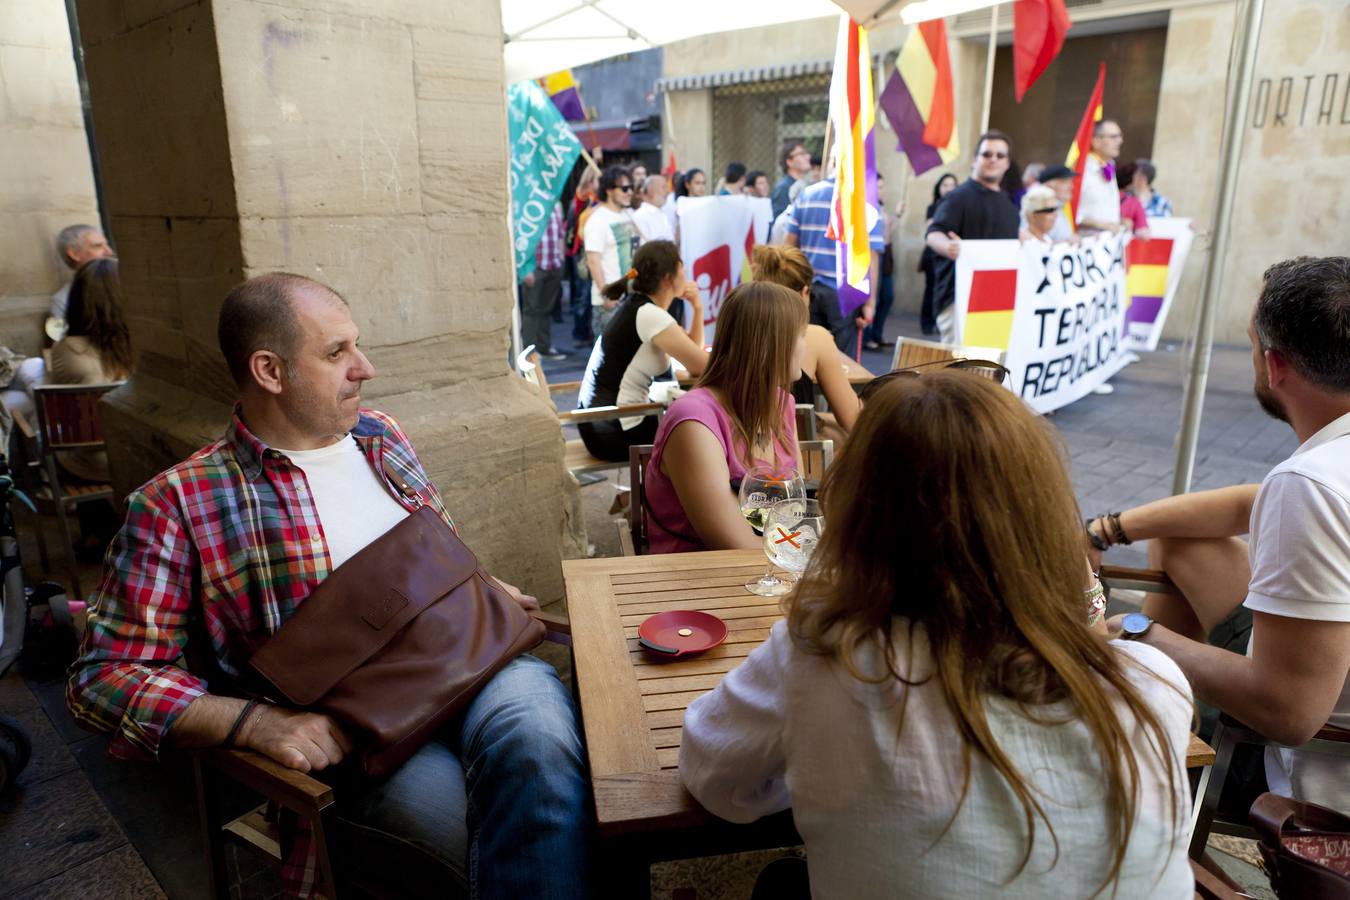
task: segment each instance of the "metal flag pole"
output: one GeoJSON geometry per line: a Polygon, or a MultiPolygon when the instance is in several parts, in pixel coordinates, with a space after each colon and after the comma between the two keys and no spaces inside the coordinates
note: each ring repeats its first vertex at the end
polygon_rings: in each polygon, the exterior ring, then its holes
{"type": "Polygon", "coordinates": [[[1241,140],[1250,94],[1252,76],[1259,43],[1264,0],[1243,0],[1233,45],[1237,60],[1230,70],[1232,80],[1228,94],[1220,153],[1220,182],[1212,229],[1212,241],[1203,279],[1199,322],[1186,385],[1173,484],[1173,495],[1190,490],[1212,349],[1215,316],[1219,302],[1223,269],[1229,245],[1231,215],[1241,155],[1241,140]]]}
{"type": "Polygon", "coordinates": [[[998,24],[998,17],[999,5],[993,5],[990,10],[990,25],[987,48],[987,55],[983,97],[981,125],[981,134],[988,131],[991,111],[992,93],[998,24]]]}

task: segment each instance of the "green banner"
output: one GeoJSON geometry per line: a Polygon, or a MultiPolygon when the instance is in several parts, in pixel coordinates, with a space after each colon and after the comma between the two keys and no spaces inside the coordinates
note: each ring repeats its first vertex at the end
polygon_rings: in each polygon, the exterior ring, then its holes
{"type": "Polygon", "coordinates": [[[512,206],[513,244],[517,280],[522,279],[534,270],[536,249],[566,181],[581,151],[581,145],[564,119],[538,84],[531,80],[511,85],[508,95],[509,134],[511,145],[509,180],[512,206]]]}

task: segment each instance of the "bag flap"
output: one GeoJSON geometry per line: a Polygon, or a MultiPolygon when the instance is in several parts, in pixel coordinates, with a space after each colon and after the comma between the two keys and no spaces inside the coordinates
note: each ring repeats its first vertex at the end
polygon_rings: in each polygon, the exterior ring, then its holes
{"type": "Polygon", "coordinates": [[[382,648],[428,606],[472,577],[478,569],[477,559],[436,512],[424,505],[334,570],[299,607],[294,615],[253,655],[248,664],[295,706],[313,705],[345,677],[382,648]]]}

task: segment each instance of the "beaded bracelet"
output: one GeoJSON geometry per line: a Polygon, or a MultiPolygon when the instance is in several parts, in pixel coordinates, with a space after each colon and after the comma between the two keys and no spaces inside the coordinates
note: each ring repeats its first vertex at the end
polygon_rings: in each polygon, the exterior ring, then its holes
{"type": "Polygon", "coordinates": [[[1106,596],[1103,584],[1098,579],[1091,588],[1083,592],[1084,598],[1088,608],[1088,625],[1095,626],[1105,617],[1106,603],[1106,596]]]}

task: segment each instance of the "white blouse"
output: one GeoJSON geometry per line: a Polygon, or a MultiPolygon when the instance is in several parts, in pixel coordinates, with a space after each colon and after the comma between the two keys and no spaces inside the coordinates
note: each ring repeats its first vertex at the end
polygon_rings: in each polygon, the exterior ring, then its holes
{"type": "MultiPolygon", "coordinates": [[[[958,729],[934,678],[910,687],[891,679],[879,686],[859,682],[840,664],[797,648],[780,620],[767,642],[686,711],[680,755],[680,775],[692,794],[712,813],[734,822],[748,822],[789,807],[807,849],[812,893],[814,898],[1087,898],[1098,889],[1113,857],[1100,751],[1086,726],[1072,718],[1053,725],[1034,722],[1003,698],[986,698],[989,726],[1000,746],[1031,785],[1054,830],[1054,840],[1039,815],[1034,820],[1034,847],[1026,867],[1016,873],[1026,845],[1025,818],[1016,796],[995,768],[972,750],[970,780],[960,811],[948,827],[962,789],[963,768],[958,729]]],[[[1177,666],[1160,651],[1139,643],[1115,641],[1111,645],[1126,659],[1128,676],[1163,722],[1179,781],[1169,790],[1142,728],[1134,729],[1133,747],[1142,769],[1135,821],[1115,897],[1192,898],[1193,880],[1186,854],[1190,804],[1184,766],[1193,707],[1189,686],[1177,666]]],[[[913,682],[932,669],[922,629],[916,629],[911,652],[906,621],[895,620],[896,665],[913,682]]],[[[859,668],[867,673],[884,668],[875,646],[859,668]]],[[[1056,708],[1043,708],[1041,718],[1055,720],[1056,708]]]]}

